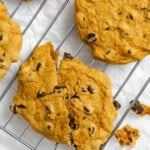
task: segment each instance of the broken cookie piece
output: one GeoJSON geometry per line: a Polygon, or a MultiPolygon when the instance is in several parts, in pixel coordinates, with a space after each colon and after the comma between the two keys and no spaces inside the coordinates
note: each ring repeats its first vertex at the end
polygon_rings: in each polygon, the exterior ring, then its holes
{"type": "Polygon", "coordinates": [[[134,146],[136,143],[136,141],[140,136],[139,130],[135,128],[130,127],[132,126],[127,125],[125,126],[119,130],[117,132],[116,130],[115,136],[122,147],[127,146],[134,147],[134,146]]]}
{"type": "MultiPolygon", "coordinates": [[[[150,106],[149,106],[145,104],[139,102],[141,101],[137,100],[133,105],[131,108],[133,112],[135,112],[137,115],[142,116],[146,115],[150,115],[150,106]]],[[[131,101],[130,104],[134,102],[132,101],[131,101]]]]}
{"type": "Polygon", "coordinates": [[[57,71],[56,65],[58,61],[58,51],[54,51],[52,44],[48,42],[36,48],[29,59],[21,65],[20,69],[18,74],[19,84],[18,90],[11,107],[13,113],[22,115],[30,124],[33,128],[46,137],[59,143],[64,143],[70,146],[74,146],[78,150],[99,150],[100,145],[106,142],[112,131],[113,127],[113,122],[117,114],[116,110],[113,104],[113,99],[111,89],[111,84],[109,79],[106,74],[95,69],[87,66],[84,63],[70,55],[69,53],[65,53],[63,58],[60,62],[59,67],[58,65],[59,75],[57,71]]]}

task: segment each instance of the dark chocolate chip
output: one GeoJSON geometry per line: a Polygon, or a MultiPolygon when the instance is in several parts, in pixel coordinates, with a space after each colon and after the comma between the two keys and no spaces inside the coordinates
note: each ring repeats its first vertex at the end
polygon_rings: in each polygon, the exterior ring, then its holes
{"type": "Polygon", "coordinates": [[[17,114],[16,109],[16,103],[14,106],[10,106],[11,109],[14,114],[17,114]]]}
{"type": "Polygon", "coordinates": [[[146,10],[147,8],[146,7],[142,7],[141,10],[146,10]]]}
{"type": "Polygon", "coordinates": [[[51,111],[49,107],[47,106],[45,106],[46,112],[47,114],[51,114],[51,111]]]}
{"type": "Polygon", "coordinates": [[[129,16],[132,21],[134,18],[132,14],[129,15],[129,16]]]}
{"type": "Polygon", "coordinates": [[[77,95],[75,94],[70,98],[75,98],[79,99],[81,98],[77,95]]]}
{"type": "Polygon", "coordinates": [[[89,43],[94,42],[97,40],[96,37],[95,33],[90,33],[87,35],[87,39],[89,43]]]}
{"type": "Polygon", "coordinates": [[[48,130],[52,128],[51,127],[49,124],[47,127],[48,130]]]}
{"type": "Polygon", "coordinates": [[[146,36],[146,34],[144,34],[143,37],[144,39],[146,36]]]}
{"type": "Polygon", "coordinates": [[[68,99],[69,99],[69,95],[70,94],[66,93],[65,98],[68,99]]]}
{"type": "Polygon", "coordinates": [[[69,122],[69,127],[70,125],[71,129],[76,130],[79,128],[79,124],[75,123],[75,120],[73,115],[71,114],[69,114],[68,117],[70,121],[69,122]]]}
{"type": "Polygon", "coordinates": [[[60,116],[60,113],[55,114],[58,116],[60,116]]]}
{"type": "Polygon", "coordinates": [[[59,93],[61,93],[61,89],[67,88],[66,87],[66,85],[62,84],[63,85],[58,85],[54,87],[54,92],[59,93]]]}
{"type": "MultiPolygon", "coordinates": [[[[137,100],[132,106],[131,108],[132,110],[133,111],[137,114],[139,114],[143,112],[144,110],[141,105],[139,101],[137,100]]],[[[130,103],[131,105],[133,103],[133,99],[130,103]]]]}
{"type": "Polygon", "coordinates": [[[106,54],[107,55],[111,52],[109,51],[107,51],[106,54]]]}
{"type": "Polygon", "coordinates": [[[37,97],[37,98],[41,98],[45,96],[47,94],[45,92],[39,91],[38,90],[37,97]]]}
{"type": "Polygon", "coordinates": [[[5,57],[5,52],[3,52],[3,57],[5,57]]]}
{"type": "Polygon", "coordinates": [[[73,59],[73,56],[69,53],[65,52],[64,55],[63,59],[64,58],[73,59]]]}
{"type": "Polygon", "coordinates": [[[71,132],[68,133],[69,140],[70,138],[71,145],[75,145],[74,144],[73,136],[71,132]]]}
{"type": "Polygon", "coordinates": [[[88,113],[90,112],[89,108],[85,107],[84,106],[84,110],[87,114],[88,113]]]}
{"type": "Polygon", "coordinates": [[[82,87],[82,92],[87,92],[86,88],[82,87]]]}
{"type": "Polygon", "coordinates": [[[36,71],[40,71],[39,70],[41,66],[41,63],[39,62],[36,67],[36,71]]]}
{"type": "Polygon", "coordinates": [[[27,107],[25,105],[21,104],[17,105],[15,105],[19,108],[25,109],[27,107]]]}
{"type": "Polygon", "coordinates": [[[4,62],[4,60],[2,59],[0,59],[0,63],[4,62]]]}
{"type": "Polygon", "coordinates": [[[89,85],[87,89],[92,95],[94,93],[94,89],[89,85]]]}
{"type": "Polygon", "coordinates": [[[108,27],[103,30],[109,30],[109,27],[108,27]]]}
{"type": "Polygon", "coordinates": [[[129,54],[133,53],[132,52],[129,48],[128,53],[129,54]]]}
{"type": "Polygon", "coordinates": [[[3,35],[0,35],[0,41],[3,40],[3,35]]]}
{"type": "Polygon", "coordinates": [[[121,105],[118,101],[114,100],[113,103],[117,111],[118,110],[121,108],[121,105]]]}
{"type": "Polygon", "coordinates": [[[94,134],[95,130],[95,127],[89,127],[88,130],[90,134],[90,135],[94,134]]]}
{"type": "Polygon", "coordinates": [[[123,12],[118,12],[118,15],[121,15],[122,13],[123,12]]]}

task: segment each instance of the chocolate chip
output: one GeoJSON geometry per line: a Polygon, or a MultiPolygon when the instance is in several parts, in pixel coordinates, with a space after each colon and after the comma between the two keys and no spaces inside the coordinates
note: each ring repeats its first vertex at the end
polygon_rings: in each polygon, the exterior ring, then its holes
{"type": "Polygon", "coordinates": [[[17,114],[16,109],[16,103],[14,106],[10,106],[10,108],[14,114],[17,114]]]}
{"type": "Polygon", "coordinates": [[[89,108],[85,107],[84,106],[84,110],[87,114],[88,113],[90,112],[89,108]]]}
{"type": "Polygon", "coordinates": [[[109,27],[107,27],[103,30],[109,30],[109,27]]]}
{"type": "Polygon", "coordinates": [[[75,94],[70,98],[75,98],[79,99],[81,98],[77,95],[75,94]]]}
{"type": "Polygon", "coordinates": [[[51,114],[51,111],[49,107],[47,106],[45,106],[46,112],[47,114],[51,114]]]}
{"type": "Polygon", "coordinates": [[[147,8],[146,7],[142,7],[141,10],[146,10],[147,8]]]}
{"type": "Polygon", "coordinates": [[[17,105],[15,105],[19,108],[25,109],[27,107],[25,105],[21,104],[17,105]]]}
{"type": "Polygon", "coordinates": [[[69,122],[69,127],[70,125],[71,129],[76,130],[79,128],[79,124],[75,123],[75,120],[73,115],[71,114],[69,114],[68,117],[70,121],[69,122]]]}
{"type": "Polygon", "coordinates": [[[97,40],[96,37],[95,33],[90,33],[87,35],[87,39],[89,43],[94,42],[97,40]]]}
{"type": "Polygon", "coordinates": [[[69,53],[65,52],[64,55],[63,59],[64,58],[73,59],[73,56],[69,53]]]}
{"type": "Polygon", "coordinates": [[[94,134],[95,130],[95,127],[89,127],[88,130],[90,135],[94,134]]]}
{"type": "Polygon", "coordinates": [[[3,62],[5,61],[2,59],[0,59],[1,64],[3,62]]]}
{"type": "Polygon", "coordinates": [[[71,145],[75,145],[74,144],[73,136],[71,132],[68,133],[69,140],[70,138],[71,145]]]}
{"type": "Polygon", "coordinates": [[[3,40],[3,35],[0,35],[0,41],[3,40]]]}
{"type": "Polygon", "coordinates": [[[118,101],[114,100],[113,103],[117,111],[118,110],[121,108],[121,105],[118,101]]]}
{"type": "Polygon", "coordinates": [[[58,85],[54,87],[54,92],[59,93],[61,93],[61,89],[67,88],[66,87],[66,85],[62,84],[63,85],[58,85]]]}
{"type": "Polygon", "coordinates": [[[89,85],[87,89],[92,95],[94,93],[94,89],[89,85]]]}
{"type": "Polygon", "coordinates": [[[5,52],[3,52],[3,57],[5,57],[5,52]]]}
{"type": "Polygon", "coordinates": [[[45,96],[47,94],[45,92],[39,91],[38,90],[37,97],[37,98],[41,98],[45,96]]]}
{"type": "Polygon", "coordinates": [[[118,11],[118,15],[121,15],[122,14],[121,10],[119,13],[118,11]]]}
{"type": "Polygon", "coordinates": [[[144,34],[143,37],[144,39],[146,36],[146,34],[144,34]]]}
{"type": "Polygon", "coordinates": [[[107,55],[111,52],[109,51],[107,51],[106,54],[107,55]]]}
{"type": "MultiPolygon", "coordinates": [[[[144,110],[141,105],[139,101],[137,100],[132,106],[131,108],[132,110],[133,111],[137,114],[139,114],[143,112],[144,110]]],[[[133,103],[133,99],[130,103],[131,105],[133,103]]]]}
{"type": "Polygon", "coordinates": [[[52,128],[51,127],[49,124],[47,127],[48,130],[52,128]]]}
{"type": "Polygon", "coordinates": [[[132,52],[129,48],[128,50],[128,54],[131,54],[132,52]]]}
{"type": "Polygon", "coordinates": [[[129,16],[132,21],[133,19],[133,15],[131,13],[129,16]]]}
{"type": "Polygon", "coordinates": [[[87,92],[86,88],[84,87],[82,87],[82,92],[87,92]]]}
{"type": "Polygon", "coordinates": [[[39,70],[41,66],[41,63],[40,62],[37,64],[36,71],[40,71],[39,70]]]}
{"type": "Polygon", "coordinates": [[[55,114],[58,116],[60,116],[60,113],[55,114]]]}
{"type": "Polygon", "coordinates": [[[69,99],[69,95],[70,94],[66,93],[65,98],[68,99],[69,99]]]}

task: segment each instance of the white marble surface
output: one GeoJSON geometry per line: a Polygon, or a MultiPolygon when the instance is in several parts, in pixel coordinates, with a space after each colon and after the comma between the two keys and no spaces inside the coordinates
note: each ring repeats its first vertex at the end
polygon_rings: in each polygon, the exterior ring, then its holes
{"type": "MultiPolygon", "coordinates": [[[[48,26],[50,26],[56,14],[60,9],[65,0],[49,0],[44,7],[40,12],[24,35],[24,39],[23,46],[21,52],[19,61],[11,65],[11,66],[3,80],[0,84],[0,96],[17,71],[21,63],[26,60],[39,40],[46,30],[48,26]]],[[[150,56],[145,57],[141,62],[133,73],[129,80],[116,98],[120,102],[122,106],[118,113],[118,116],[114,124],[118,122],[122,115],[128,107],[130,100],[134,99],[142,87],[144,83],[150,75],[150,56]]],[[[88,46],[84,46],[77,57],[82,60],[88,65],[98,69],[106,72],[110,77],[112,82],[113,92],[113,96],[115,94],[135,64],[136,63],[132,63],[127,65],[107,65],[103,62],[97,61],[92,62],[92,58],[90,54],[90,50],[88,46]]],[[[74,24],[74,0],[70,0],[65,8],[55,22],[46,35],[40,43],[44,43],[46,41],[52,41],[56,49],[60,44],[63,40],[68,32],[69,28],[70,30],[74,24]]],[[[137,141],[136,146],[132,150],[150,150],[150,116],[139,118],[131,112],[129,114],[121,125],[129,124],[134,127],[138,128],[140,130],[141,136],[137,141]]],[[[23,32],[26,27],[38,8],[42,1],[43,0],[34,0],[30,3],[23,3],[13,17],[13,19],[19,23],[23,32]]],[[[12,114],[9,109],[9,106],[16,92],[17,88],[17,81],[15,81],[7,93],[0,102],[0,125],[4,125],[12,114]]],[[[80,39],[77,33],[76,28],[73,29],[66,40],[61,46],[59,50],[60,50],[61,58],[65,51],[72,53],[74,56],[83,44],[80,39]]],[[[27,150],[28,148],[4,132],[0,128],[0,150],[27,150]]],[[[14,116],[10,121],[7,128],[14,133],[19,136],[28,123],[19,116],[14,116]]],[[[24,134],[22,138],[33,146],[37,144],[41,136],[35,132],[29,127],[24,134]]],[[[105,149],[108,150],[131,150],[129,147],[121,148],[115,138],[114,136],[108,144],[105,149]]],[[[55,147],[55,143],[44,138],[37,149],[40,150],[53,150],[55,147]]],[[[10,15],[21,0],[3,0],[8,7],[10,15]]],[[[150,85],[149,85],[139,99],[143,102],[150,105],[150,85]]],[[[63,145],[58,145],[56,150],[71,150],[63,145]]]]}

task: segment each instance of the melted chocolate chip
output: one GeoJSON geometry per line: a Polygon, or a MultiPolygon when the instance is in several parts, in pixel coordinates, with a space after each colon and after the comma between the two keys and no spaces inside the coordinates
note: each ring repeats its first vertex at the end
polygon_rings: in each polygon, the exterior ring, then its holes
{"type": "Polygon", "coordinates": [[[106,55],[110,54],[110,51],[108,51],[107,50],[106,55]]]}
{"type": "Polygon", "coordinates": [[[68,99],[69,99],[69,95],[70,94],[66,93],[65,98],[68,99]]]}
{"type": "Polygon", "coordinates": [[[92,95],[94,93],[94,89],[89,85],[87,89],[92,95]]]}
{"type": "Polygon", "coordinates": [[[39,91],[38,90],[37,97],[37,98],[41,98],[45,96],[47,94],[45,92],[39,91]]]}
{"type": "Polygon", "coordinates": [[[51,112],[50,108],[47,106],[45,106],[46,112],[48,114],[52,113],[51,112]]]}
{"type": "Polygon", "coordinates": [[[128,50],[128,54],[131,54],[132,52],[129,48],[128,50]]]}
{"type": "Polygon", "coordinates": [[[40,71],[39,70],[41,66],[41,63],[39,62],[36,67],[36,71],[40,71]]]}
{"type": "Polygon", "coordinates": [[[121,108],[121,105],[118,101],[114,100],[113,103],[117,111],[118,110],[121,108]]]}
{"type": "Polygon", "coordinates": [[[118,11],[118,15],[121,15],[122,14],[121,10],[119,13],[118,11]]]}
{"type": "Polygon", "coordinates": [[[59,93],[61,93],[61,89],[67,88],[66,87],[66,85],[62,84],[63,85],[58,85],[54,87],[54,92],[59,93]]]}
{"type": "Polygon", "coordinates": [[[3,35],[0,35],[0,41],[3,40],[3,35]]]}
{"type": "Polygon", "coordinates": [[[70,138],[71,145],[74,145],[74,142],[73,137],[71,132],[68,133],[69,140],[70,138]]]}
{"type": "MultiPolygon", "coordinates": [[[[133,111],[137,114],[139,114],[143,112],[144,110],[141,105],[139,101],[137,100],[132,106],[131,108],[132,110],[133,111]]],[[[133,103],[133,99],[130,103],[131,105],[133,103]]]]}
{"type": "Polygon", "coordinates": [[[87,39],[89,43],[94,42],[97,40],[96,37],[95,33],[90,33],[87,35],[87,39]]]}
{"type": "Polygon", "coordinates": [[[79,124],[75,123],[75,120],[73,115],[71,114],[69,114],[68,117],[70,121],[69,122],[69,127],[70,125],[71,129],[76,130],[79,128],[79,124]]]}
{"type": "Polygon", "coordinates": [[[89,127],[88,130],[90,135],[94,134],[95,130],[95,127],[89,127]]]}
{"type": "Polygon", "coordinates": [[[16,103],[14,106],[10,106],[11,109],[14,114],[17,114],[16,109],[16,103]]]}
{"type": "Polygon", "coordinates": [[[131,13],[129,16],[132,21],[133,19],[133,15],[131,13]]]}
{"type": "Polygon", "coordinates": [[[146,10],[147,8],[146,7],[142,7],[141,10],[146,10]]]}
{"type": "Polygon", "coordinates": [[[84,106],[84,110],[87,114],[88,113],[90,112],[89,108],[85,107],[84,106]]]}
{"type": "Polygon", "coordinates": [[[103,30],[109,30],[109,27],[108,27],[103,30]]]}
{"type": "Polygon", "coordinates": [[[3,57],[5,57],[5,52],[3,52],[3,57]]]}
{"type": "Polygon", "coordinates": [[[82,87],[82,92],[87,92],[86,88],[84,87],[82,87]]]}
{"type": "Polygon", "coordinates": [[[65,52],[64,55],[63,59],[64,58],[73,59],[73,56],[69,53],[65,52]]]}
{"type": "Polygon", "coordinates": [[[52,128],[51,127],[49,124],[47,127],[48,130],[52,128]]]}
{"type": "Polygon", "coordinates": [[[75,94],[70,98],[75,98],[79,99],[81,98],[77,95],[75,94]]]}
{"type": "Polygon", "coordinates": [[[19,108],[25,109],[27,107],[25,105],[21,104],[17,105],[18,109],[19,108]]]}

